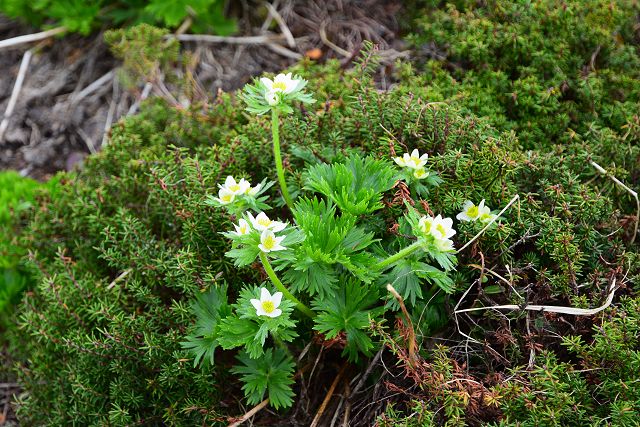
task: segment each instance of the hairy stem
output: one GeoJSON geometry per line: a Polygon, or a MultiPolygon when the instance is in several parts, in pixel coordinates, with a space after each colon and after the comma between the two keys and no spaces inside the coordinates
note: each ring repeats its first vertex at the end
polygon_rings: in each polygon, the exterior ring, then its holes
{"type": "Polygon", "coordinates": [[[285,297],[296,304],[296,308],[311,318],[315,317],[316,315],[313,311],[300,301],[291,294],[278,278],[269,261],[265,253],[264,252],[260,252],[259,256],[262,263],[266,272],[270,279],[277,289],[283,293],[285,297]]]}
{"type": "Polygon", "coordinates": [[[293,209],[293,202],[289,194],[284,175],[284,171],[280,151],[279,122],[278,112],[274,107],[272,110],[272,128],[273,150],[277,173],[280,186],[283,197],[289,209],[293,209]]]}
{"type": "Polygon", "coordinates": [[[394,254],[378,263],[376,268],[382,269],[386,268],[386,267],[411,254],[417,250],[421,247],[421,242],[418,241],[394,254]]]}

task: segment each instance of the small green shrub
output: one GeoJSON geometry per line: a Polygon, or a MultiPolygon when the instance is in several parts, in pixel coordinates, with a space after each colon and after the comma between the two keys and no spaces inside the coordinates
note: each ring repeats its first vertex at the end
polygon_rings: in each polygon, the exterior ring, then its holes
{"type": "Polygon", "coordinates": [[[639,140],[640,70],[639,37],[636,20],[640,10],[638,2],[629,0],[613,2],[605,0],[547,0],[534,2],[501,0],[485,2],[465,1],[435,2],[418,15],[410,40],[417,56],[422,58],[419,68],[423,74],[421,79],[431,100],[452,103],[487,120],[498,129],[516,131],[519,141],[526,149],[583,153],[608,168],[614,168],[618,178],[627,179],[636,187],[640,182],[637,165],[640,161],[639,140]]]}
{"type": "Polygon", "coordinates": [[[24,253],[23,247],[18,243],[19,227],[22,223],[21,217],[32,205],[36,192],[42,185],[30,179],[21,177],[17,172],[3,170],[0,174],[0,311],[4,319],[4,313],[8,306],[17,302],[19,294],[25,287],[28,281],[20,261],[24,253]]]}
{"type": "Polygon", "coordinates": [[[229,34],[235,30],[235,23],[224,16],[224,0],[201,0],[197,1],[183,0],[95,0],[88,2],[80,0],[45,0],[36,2],[25,0],[0,0],[0,12],[9,17],[23,20],[37,27],[53,25],[66,27],[70,32],[78,32],[85,35],[105,24],[109,26],[134,25],[140,23],[156,24],[174,29],[190,16],[194,16],[193,29],[199,32],[215,32],[221,34],[229,34]]]}
{"type": "MultiPolygon", "coordinates": [[[[367,70],[376,64],[367,56],[360,67],[344,72],[336,61],[320,66],[304,62],[290,71],[305,78],[318,106],[296,106],[279,127],[287,187],[293,199],[303,194],[291,217],[275,186],[265,189],[271,217],[296,222],[310,238],[289,257],[274,263],[288,285],[300,291],[301,302],[321,312],[316,328],[286,304],[287,323],[269,325],[289,333],[277,336],[296,357],[312,340],[323,342],[331,336],[338,349],[333,355],[353,359],[355,369],[367,368],[362,359],[405,334],[392,328],[398,306],[391,304],[385,285],[391,281],[403,297],[421,344],[429,344],[428,338],[450,325],[451,311],[463,291],[474,285],[467,297],[468,305],[523,304],[522,294],[529,303],[599,305],[612,278],[638,277],[638,258],[626,247],[628,222],[615,203],[616,194],[584,164],[590,155],[576,146],[567,149],[523,151],[514,132],[502,132],[470,113],[430,101],[431,88],[405,69],[396,88],[386,93],[376,89],[367,70]],[[457,271],[427,279],[420,272],[430,266],[416,258],[395,265],[384,279],[373,278],[365,256],[381,259],[410,243],[411,213],[456,217],[468,199],[494,208],[505,206],[517,193],[521,200],[469,247],[458,254],[457,271]],[[391,173],[381,172],[375,188],[366,188],[372,164],[376,172],[393,167],[393,158],[415,149],[429,154],[429,168],[440,180],[423,188],[396,184],[391,173]],[[285,275],[284,270],[306,271],[320,269],[324,275],[285,275]],[[510,279],[508,285],[485,272],[485,267],[510,279]],[[367,326],[369,318],[378,320],[378,331],[367,326]],[[351,193],[367,203],[354,203],[351,193]],[[326,295],[330,305],[317,298],[326,295]]],[[[34,255],[29,265],[39,285],[24,298],[13,340],[23,353],[19,372],[26,391],[18,409],[23,422],[40,425],[166,424],[187,425],[222,423],[226,415],[236,413],[243,391],[253,403],[264,396],[265,378],[272,374],[264,360],[279,365],[275,407],[290,405],[298,387],[291,375],[297,370],[280,345],[260,360],[246,356],[268,338],[247,309],[270,273],[242,252],[244,243],[232,247],[234,258],[224,257],[230,246],[228,236],[239,219],[212,205],[227,175],[257,183],[277,179],[272,153],[271,119],[249,116],[236,98],[223,93],[207,111],[172,109],[159,102],[146,104],[140,115],[115,124],[111,143],[99,154],[88,159],[84,170],[69,178],[56,197],[34,209],[25,244],[34,255]],[[235,369],[233,347],[246,346],[235,369]],[[220,327],[226,335],[214,335],[210,329],[220,327]]],[[[426,417],[451,425],[500,419],[495,402],[464,398],[463,389],[453,388],[431,400],[440,380],[455,381],[463,370],[444,348],[423,346],[419,361],[429,360],[432,384],[422,383],[426,417]]],[[[489,312],[473,316],[464,331],[481,342],[508,323],[513,334],[502,350],[516,366],[528,361],[525,319],[517,312],[495,317],[489,312]]],[[[455,248],[459,248],[482,229],[482,222],[456,222],[455,248]]],[[[549,328],[561,330],[566,323],[533,313],[534,330],[545,337],[549,328]]],[[[475,357],[469,361],[477,376],[507,369],[475,357]]],[[[567,412],[571,401],[559,395],[554,405],[567,412]]],[[[610,406],[622,402],[609,395],[610,406]]]]}

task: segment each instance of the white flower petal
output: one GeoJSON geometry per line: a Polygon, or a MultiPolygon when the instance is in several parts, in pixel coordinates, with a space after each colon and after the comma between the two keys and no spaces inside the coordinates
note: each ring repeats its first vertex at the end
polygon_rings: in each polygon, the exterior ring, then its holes
{"type": "Polygon", "coordinates": [[[252,305],[257,309],[255,310],[261,310],[262,308],[261,301],[257,299],[251,299],[250,301],[252,305]]]}
{"type": "Polygon", "coordinates": [[[282,311],[283,310],[275,308],[271,313],[266,313],[265,315],[269,317],[274,318],[280,316],[282,313],[282,311]]]}
{"type": "Polygon", "coordinates": [[[269,291],[266,288],[262,287],[260,293],[261,291],[260,298],[260,302],[263,302],[271,299],[271,295],[269,291]]]}
{"type": "Polygon", "coordinates": [[[267,90],[267,91],[271,91],[273,87],[273,81],[265,77],[261,77],[260,80],[267,90]]]}
{"type": "Polygon", "coordinates": [[[283,293],[281,292],[275,292],[272,296],[272,303],[273,301],[275,308],[279,307],[280,304],[283,296],[283,293]]]}

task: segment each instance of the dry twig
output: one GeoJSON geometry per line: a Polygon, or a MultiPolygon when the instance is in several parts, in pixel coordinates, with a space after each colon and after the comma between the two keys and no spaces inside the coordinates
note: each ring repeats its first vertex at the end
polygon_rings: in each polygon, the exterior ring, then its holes
{"type": "Polygon", "coordinates": [[[326,396],[316,414],[310,426],[311,427],[317,427],[320,420],[331,398],[340,379],[344,373],[349,363],[345,363],[337,375],[332,383],[326,396]]]}
{"type": "Polygon", "coordinates": [[[256,414],[258,412],[264,408],[269,403],[269,399],[265,399],[253,408],[244,414],[238,421],[232,423],[227,427],[236,427],[240,425],[256,414]]]}
{"type": "Polygon", "coordinates": [[[37,33],[26,35],[24,35],[0,41],[0,49],[1,49],[27,43],[43,40],[53,36],[59,34],[63,33],[67,31],[66,27],[58,27],[49,30],[37,33]]]}
{"type": "Polygon", "coordinates": [[[19,70],[13,90],[4,115],[2,122],[0,122],[0,144],[2,144],[4,139],[4,134],[9,124],[9,119],[12,114],[18,99],[19,94],[21,90],[28,67],[30,61],[32,56],[32,50],[27,50],[24,55],[19,70]]]}
{"type": "Polygon", "coordinates": [[[597,163],[591,160],[590,163],[598,172],[608,177],[615,183],[626,191],[634,197],[636,201],[637,209],[635,219],[635,224],[632,238],[629,244],[633,244],[638,233],[638,228],[640,220],[640,201],[637,192],[633,190],[623,183],[613,175],[609,173],[597,163]]]}

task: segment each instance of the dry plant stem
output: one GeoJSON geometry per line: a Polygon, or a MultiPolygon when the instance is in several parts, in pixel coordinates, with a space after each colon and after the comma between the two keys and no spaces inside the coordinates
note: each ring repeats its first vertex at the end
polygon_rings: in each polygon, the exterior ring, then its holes
{"type": "Polygon", "coordinates": [[[326,395],[311,424],[310,423],[310,427],[317,427],[324,412],[331,398],[340,379],[344,373],[349,363],[345,363],[335,378],[330,387],[326,395]]]}
{"type": "Polygon", "coordinates": [[[26,35],[16,37],[0,41],[0,49],[18,45],[42,40],[67,31],[66,27],[58,27],[49,30],[37,33],[26,35]]]}
{"type": "Polygon", "coordinates": [[[351,58],[352,54],[344,49],[331,42],[328,38],[325,30],[326,26],[326,22],[323,22],[320,27],[319,32],[320,37],[323,43],[335,51],[342,56],[346,58],[351,58]]]}
{"type": "Polygon", "coordinates": [[[24,55],[19,70],[14,87],[3,118],[2,122],[0,122],[0,145],[4,140],[4,135],[9,124],[9,119],[12,114],[18,99],[19,94],[21,90],[28,67],[30,61],[32,56],[32,50],[27,50],[24,55]]]}
{"type": "Polygon", "coordinates": [[[201,34],[179,34],[177,35],[169,35],[165,38],[175,38],[182,42],[202,42],[215,43],[238,44],[268,44],[279,41],[283,39],[283,35],[270,35],[254,36],[234,37],[220,36],[201,34]]]}
{"type": "Polygon", "coordinates": [[[274,6],[267,2],[265,2],[265,6],[266,6],[270,14],[276,21],[290,48],[296,48],[296,43],[294,38],[291,32],[282,17],[274,6]]]}
{"type": "Polygon", "coordinates": [[[273,150],[277,173],[283,197],[290,210],[292,210],[294,206],[293,202],[289,194],[284,174],[284,172],[280,150],[279,123],[279,118],[278,111],[274,108],[272,108],[272,128],[273,150]]]}
{"type": "Polygon", "coordinates": [[[267,257],[264,252],[260,252],[259,256],[261,261],[268,276],[276,288],[283,293],[283,295],[291,301],[295,303],[297,308],[302,312],[311,318],[315,317],[317,315],[315,313],[291,294],[278,278],[269,261],[267,257]]]}
{"type": "Polygon", "coordinates": [[[416,344],[415,333],[411,318],[407,310],[402,297],[395,289],[391,284],[387,284],[387,289],[397,300],[406,319],[407,325],[409,332],[408,342],[409,360],[410,364],[412,368],[415,367],[417,361],[416,354],[416,344]]]}
{"type": "Polygon", "coordinates": [[[83,99],[98,89],[109,81],[114,77],[114,70],[111,70],[96,80],[81,91],[74,97],[72,99],[72,103],[76,104],[83,99]]]}
{"type": "Polygon", "coordinates": [[[585,309],[561,306],[543,305],[527,305],[523,307],[518,305],[503,305],[483,307],[479,307],[455,310],[455,314],[487,310],[493,309],[498,310],[523,310],[545,312],[550,312],[564,314],[587,316],[593,315],[609,307],[615,295],[616,286],[616,279],[614,278],[610,286],[608,296],[606,302],[602,305],[596,308],[590,309],[585,309]]]}
{"type": "Polygon", "coordinates": [[[460,253],[461,252],[470,245],[482,235],[497,219],[501,217],[506,210],[514,203],[519,199],[519,195],[517,193],[504,208],[488,223],[469,241],[462,247],[455,252],[460,253]]]}
{"type": "Polygon", "coordinates": [[[640,220],[640,200],[636,191],[633,190],[623,183],[613,175],[609,173],[597,163],[591,160],[590,163],[598,172],[608,177],[615,183],[626,191],[634,197],[636,201],[637,211],[636,211],[634,231],[631,239],[630,244],[634,243],[638,233],[638,229],[640,220]]]}
{"type": "Polygon", "coordinates": [[[246,421],[250,418],[254,416],[254,415],[265,407],[266,407],[269,402],[269,399],[265,399],[253,408],[247,412],[237,421],[233,423],[229,424],[229,426],[227,427],[235,427],[240,425],[246,421]]]}
{"type": "Polygon", "coordinates": [[[273,51],[285,57],[292,58],[290,59],[298,60],[303,58],[303,55],[286,48],[285,47],[275,43],[268,43],[265,45],[273,51]]]}

